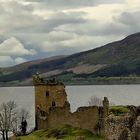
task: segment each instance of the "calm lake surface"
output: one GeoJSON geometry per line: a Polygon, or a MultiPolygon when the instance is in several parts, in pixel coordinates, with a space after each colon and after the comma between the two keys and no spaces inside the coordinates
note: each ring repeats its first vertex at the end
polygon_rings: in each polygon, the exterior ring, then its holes
{"type": "MultiPolygon", "coordinates": [[[[84,106],[88,104],[89,99],[93,96],[100,97],[98,98],[108,97],[109,101],[112,102],[117,105],[140,105],[140,85],[91,85],[87,86],[68,86],[66,87],[66,91],[68,95],[68,99],[71,105],[71,110],[74,111],[80,106],[84,106]]],[[[34,87],[0,87],[0,104],[7,101],[11,100],[16,102],[18,107],[21,108],[26,108],[30,113],[32,117],[31,118],[28,124],[31,126],[34,126],[34,111],[35,113],[34,106],[34,87]]]]}

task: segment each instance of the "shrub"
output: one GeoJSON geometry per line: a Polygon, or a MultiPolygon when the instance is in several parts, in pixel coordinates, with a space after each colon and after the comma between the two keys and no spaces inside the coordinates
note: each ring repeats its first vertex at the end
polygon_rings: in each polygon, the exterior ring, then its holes
{"type": "Polygon", "coordinates": [[[129,112],[129,109],[125,106],[111,106],[110,108],[110,112],[111,112],[115,115],[117,116],[120,115],[124,114],[129,112]]]}

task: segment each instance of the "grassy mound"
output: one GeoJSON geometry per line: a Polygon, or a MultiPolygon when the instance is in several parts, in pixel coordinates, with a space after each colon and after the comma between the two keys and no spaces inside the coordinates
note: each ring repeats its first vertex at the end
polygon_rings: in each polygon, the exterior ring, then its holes
{"type": "Polygon", "coordinates": [[[127,113],[130,111],[126,106],[111,106],[110,108],[110,112],[111,112],[115,115],[117,116],[120,115],[127,113]]]}
{"type": "Polygon", "coordinates": [[[19,140],[59,140],[57,139],[62,140],[74,140],[76,136],[84,136],[86,140],[103,140],[103,138],[93,135],[90,131],[77,128],[75,128],[69,125],[64,125],[66,126],[56,127],[58,128],[53,128],[42,130],[40,130],[36,131],[29,135],[25,136],[21,136],[16,139],[19,140]]]}

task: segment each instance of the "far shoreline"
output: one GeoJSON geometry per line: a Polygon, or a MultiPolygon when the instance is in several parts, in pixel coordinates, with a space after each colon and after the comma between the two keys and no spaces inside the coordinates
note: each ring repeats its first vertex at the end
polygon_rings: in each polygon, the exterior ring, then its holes
{"type": "MultiPolygon", "coordinates": [[[[58,78],[56,77],[57,80],[62,82],[67,86],[75,86],[82,85],[80,86],[93,85],[139,85],[140,83],[140,77],[132,76],[134,77],[99,77],[83,78],[82,77],[76,78],[65,79],[58,78]]],[[[18,87],[33,86],[32,79],[30,78],[31,79],[26,79],[22,81],[19,80],[15,81],[10,81],[0,82],[0,87],[16,87],[14,86],[18,87]]],[[[44,78],[47,80],[50,78],[44,78]]]]}

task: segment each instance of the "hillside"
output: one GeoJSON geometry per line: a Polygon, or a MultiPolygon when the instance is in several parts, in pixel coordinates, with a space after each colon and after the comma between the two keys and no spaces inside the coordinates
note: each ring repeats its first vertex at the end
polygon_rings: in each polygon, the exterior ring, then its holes
{"type": "MultiPolygon", "coordinates": [[[[140,79],[135,77],[140,76],[140,33],[130,35],[122,40],[110,43],[101,47],[91,50],[74,54],[73,55],[56,57],[24,63],[13,67],[5,68],[1,68],[0,71],[0,84],[2,85],[6,85],[6,83],[16,85],[20,82],[21,85],[26,85],[31,84],[31,79],[32,75],[38,72],[44,77],[48,77],[55,76],[59,79],[63,81],[70,81],[75,84],[79,81],[81,82],[81,79],[87,80],[88,79],[95,79],[103,77],[131,77],[126,80],[127,81],[134,82],[136,78],[138,83],[140,83],[140,79]],[[131,80],[132,76],[133,77],[135,78],[131,80]]],[[[92,82],[90,83],[88,84],[92,84],[92,82]]]]}

